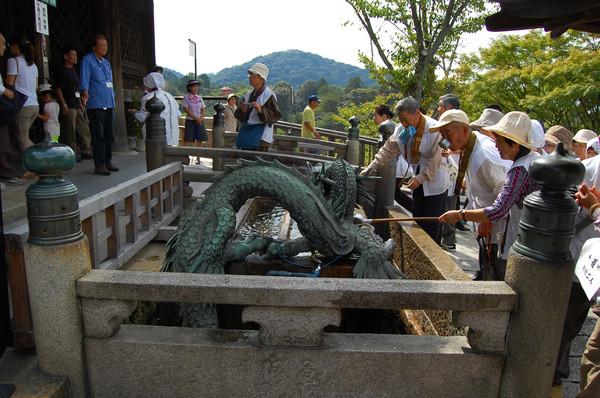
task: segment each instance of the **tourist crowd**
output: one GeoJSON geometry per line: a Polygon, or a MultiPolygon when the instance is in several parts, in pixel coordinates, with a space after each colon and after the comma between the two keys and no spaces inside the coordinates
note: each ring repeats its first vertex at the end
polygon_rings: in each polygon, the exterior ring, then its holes
{"type": "MultiPolygon", "coordinates": [[[[456,225],[461,229],[469,222],[480,247],[480,270],[474,278],[504,280],[509,249],[516,240],[524,198],[540,188],[529,174],[529,168],[533,161],[543,156],[549,156],[560,143],[572,159],[582,162],[586,170],[585,182],[572,190],[580,207],[577,219],[571,255],[577,260],[586,241],[600,234],[600,139],[594,131],[584,128],[574,134],[564,126],[551,126],[545,131],[540,121],[530,119],[527,113],[514,110],[506,113],[497,105],[491,105],[484,109],[478,119],[472,122],[460,108],[460,101],[456,96],[450,94],[440,97],[435,118],[423,114],[417,101],[411,97],[400,100],[395,107],[395,115],[400,122],[388,138],[384,135],[391,127],[392,114],[387,106],[381,105],[374,110],[374,121],[379,124],[383,143],[373,161],[362,171],[363,175],[375,174],[384,164],[397,160],[396,200],[416,217],[437,217],[437,221],[418,221],[422,228],[445,250],[456,250],[456,225]],[[461,193],[466,198],[465,203],[460,202],[461,193]]],[[[596,297],[587,297],[574,275],[553,384],[558,385],[569,376],[569,353],[571,343],[581,328],[596,297]]],[[[581,388],[580,397],[600,397],[600,322],[598,322],[582,359],[581,388]]],[[[600,251],[600,244],[596,244],[595,250],[600,251]]]]}

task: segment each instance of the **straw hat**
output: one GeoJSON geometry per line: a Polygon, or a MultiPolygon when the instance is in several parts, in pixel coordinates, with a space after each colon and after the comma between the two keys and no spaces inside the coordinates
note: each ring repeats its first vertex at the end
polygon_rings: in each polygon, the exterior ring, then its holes
{"type": "Polygon", "coordinates": [[[269,70],[267,66],[261,63],[254,63],[247,71],[258,75],[266,81],[269,73],[269,70]]]}
{"type": "Polygon", "coordinates": [[[429,129],[430,132],[434,132],[439,131],[440,128],[445,126],[453,122],[461,123],[469,126],[469,121],[468,117],[464,111],[455,109],[451,109],[444,112],[440,117],[438,121],[433,124],[429,129]]]}
{"type": "Polygon", "coordinates": [[[483,110],[483,111],[480,117],[476,120],[471,123],[471,127],[474,129],[486,128],[489,126],[497,124],[501,119],[504,115],[503,113],[495,109],[487,108],[483,110]]]}
{"type": "Polygon", "coordinates": [[[572,140],[581,143],[586,143],[589,141],[598,137],[596,133],[593,131],[589,129],[580,129],[575,135],[572,140]]]}
{"type": "Polygon", "coordinates": [[[496,124],[486,127],[486,129],[496,134],[511,140],[521,145],[530,149],[534,149],[531,139],[531,121],[529,117],[525,112],[513,111],[508,113],[496,124]]]}
{"type": "Polygon", "coordinates": [[[557,140],[559,141],[555,145],[559,142],[563,143],[564,147],[568,150],[569,154],[573,152],[572,145],[573,133],[572,135],[571,131],[564,127],[559,125],[551,126],[547,131],[547,133],[545,134],[555,138],[555,141],[549,141],[553,143],[557,140]]]}

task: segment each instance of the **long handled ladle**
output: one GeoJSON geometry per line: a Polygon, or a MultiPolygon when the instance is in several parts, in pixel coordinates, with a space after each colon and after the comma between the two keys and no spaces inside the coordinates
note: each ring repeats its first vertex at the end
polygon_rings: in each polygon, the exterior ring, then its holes
{"type": "Polygon", "coordinates": [[[379,218],[371,219],[354,216],[361,222],[364,223],[373,224],[377,223],[396,222],[420,221],[432,221],[439,222],[439,217],[422,217],[400,218],[379,218]]]}

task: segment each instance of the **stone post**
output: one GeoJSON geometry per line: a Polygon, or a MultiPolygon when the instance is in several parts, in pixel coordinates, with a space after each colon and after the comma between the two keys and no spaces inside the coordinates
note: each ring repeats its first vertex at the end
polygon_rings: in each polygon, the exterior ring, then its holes
{"type": "Polygon", "coordinates": [[[91,263],[87,241],[81,230],[77,189],[71,182],[61,176],[75,166],[75,155],[69,147],[64,145],[46,142],[29,147],[24,155],[24,165],[27,170],[32,171],[40,176],[39,181],[26,190],[29,230],[29,240],[25,250],[29,294],[39,368],[48,374],[68,377],[71,396],[76,397],[86,396],[86,379],[83,352],[83,331],[80,310],[76,292],[76,280],[91,270],[91,263]]]}
{"type": "Polygon", "coordinates": [[[565,317],[574,266],[570,245],[573,236],[577,206],[566,190],[582,181],[585,170],[581,163],[568,156],[561,143],[551,156],[541,158],[533,162],[528,173],[541,187],[541,191],[532,193],[525,199],[523,212],[520,220],[518,238],[512,247],[509,255],[505,281],[519,296],[518,310],[511,315],[507,339],[506,359],[501,382],[501,397],[512,397],[545,398],[549,396],[565,317]]]}
{"type": "Polygon", "coordinates": [[[155,95],[151,99],[146,102],[146,108],[150,114],[146,121],[146,129],[145,148],[147,172],[158,168],[164,166],[164,150],[166,146],[166,130],[165,121],[161,116],[161,112],[165,109],[165,105],[155,95]]]}
{"type": "MultiPolygon", "coordinates": [[[[396,160],[392,160],[384,165],[379,169],[379,176],[381,177],[377,182],[376,191],[375,218],[386,218],[390,216],[386,207],[394,205],[395,196],[396,174],[396,160]]],[[[374,225],[375,231],[382,239],[387,240],[390,236],[389,223],[379,223],[374,225]]]]}
{"type": "Polygon", "coordinates": [[[353,165],[360,166],[361,159],[359,159],[360,150],[359,149],[359,120],[355,115],[349,119],[351,126],[349,129],[348,135],[346,143],[347,147],[345,160],[353,165]]]}
{"type": "MultiPolygon", "coordinates": [[[[213,148],[223,148],[225,139],[224,135],[225,131],[224,122],[224,107],[220,102],[214,106],[215,114],[213,118],[213,127],[212,131],[213,139],[213,148]]],[[[224,171],[223,158],[219,156],[213,159],[213,171],[224,171]]]]}

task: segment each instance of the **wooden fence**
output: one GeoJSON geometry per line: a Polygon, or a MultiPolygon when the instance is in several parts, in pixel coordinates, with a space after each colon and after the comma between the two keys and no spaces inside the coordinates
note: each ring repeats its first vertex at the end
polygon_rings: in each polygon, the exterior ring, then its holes
{"type": "Polygon", "coordinates": [[[181,213],[183,206],[182,192],[183,180],[181,163],[174,162],[164,166],[85,199],[79,203],[83,231],[89,240],[91,262],[94,268],[107,269],[119,269],[144,246],[157,235],[159,229],[170,224],[181,213]]]}

